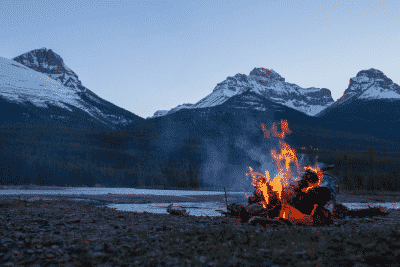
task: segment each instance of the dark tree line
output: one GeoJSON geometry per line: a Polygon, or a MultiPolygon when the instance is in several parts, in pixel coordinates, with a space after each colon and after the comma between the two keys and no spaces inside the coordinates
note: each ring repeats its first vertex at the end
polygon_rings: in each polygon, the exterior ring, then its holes
{"type": "Polygon", "coordinates": [[[346,190],[387,191],[400,191],[400,155],[386,153],[376,153],[374,146],[369,146],[366,151],[336,151],[324,149],[316,151],[311,150],[307,150],[303,152],[310,157],[314,157],[318,154],[318,161],[329,165],[334,164],[335,168],[329,171],[339,179],[341,187],[346,190]]]}
{"type": "MultiPolygon", "coordinates": [[[[173,144],[176,148],[174,154],[166,159],[161,159],[156,151],[143,145],[143,138],[139,142],[144,146],[137,149],[125,149],[105,134],[104,139],[111,143],[107,146],[92,142],[86,142],[82,145],[76,142],[48,141],[39,142],[15,139],[10,141],[0,139],[0,170],[2,175],[0,179],[1,184],[12,184],[16,185],[25,184],[88,187],[99,185],[106,187],[122,187],[181,188],[185,187],[196,188],[202,186],[200,175],[200,156],[198,152],[201,141],[197,138],[187,138],[177,144],[173,144]]],[[[118,139],[121,143],[123,138],[119,134],[118,139]]]]}
{"type": "MultiPolygon", "coordinates": [[[[107,187],[123,187],[172,189],[179,188],[199,188],[204,187],[201,171],[205,150],[204,140],[198,137],[191,137],[170,139],[163,137],[163,142],[168,145],[163,148],[157,140],[155,135],[137,132],[104,132],[88,133],[81,131],[45,129],[40,131],[36,130],[26,134],[27,130],[16,132],[11,132],[0,127],[0,184],[26,184],[69,186],[87,186],[92,187],[98,184],[107,187]],[[132,147],[126,145],[133,142],[132,147]]],[[[381,152],[371,145],[365,151],[322,149],[317,150],[297,148],[298,153],[303,153],[312,158],[318,157],[318,161],[337,166],[329,172],[338,178],[343,189],[352,190],[371,190],[400,191],[400,153],[381,152]]],[[[247,179],[243,173],[243,179],[247,179]]]]}

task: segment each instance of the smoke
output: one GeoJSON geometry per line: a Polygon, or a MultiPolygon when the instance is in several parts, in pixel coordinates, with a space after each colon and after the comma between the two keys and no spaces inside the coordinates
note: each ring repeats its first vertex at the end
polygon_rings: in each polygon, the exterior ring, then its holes
{"type": "Polygon", "coordinates": [[[272,146],[268,143],[266,147],[261,144],[253,144],[247,135],[242,135],[235,138],[231,138],[227,137],[223,139],[218,143],[210,144],[206,145],[206,152],[201,171],[201,176],[205,186],[211,186],[216,189],[221,189],[225,187],[228,191],[244,192],[252,192],[254,188],[251,183],[251,178],[246,176],[250,166],[257,172],[261,168],[263,174],[267,170],[273,173],[272,157],[267,146],[272,146]]]}
{"type": "Polygon", "coordinates": [[[239,148],[244,151],[249,158],[259,164],[259,166],[247,166],[245,171],[248,171],[248,167],[252,167],[255,171],[259,171],[255,168],[260,166],[260,170],[263,174],[267,170],[271,176],[274,172],[274,167],[272,163],[272,157],[270,153],[271,144],[261,145],[254,145],[250,143],[246,136],[240,136],[236,139],[235,146],[239,148]]]}
{"type": "Polygon", "coordinates": [[[207,144],[206,147],[205,159],[202,165],[201,172],[201,176],[203,181],[206,186],[211,186],[219,189],[224,187],[221,178],[223,174],[225,165],[227,161],[227,155],[226,150],[223,145],[220,149],[215,145],[207,144]]]}

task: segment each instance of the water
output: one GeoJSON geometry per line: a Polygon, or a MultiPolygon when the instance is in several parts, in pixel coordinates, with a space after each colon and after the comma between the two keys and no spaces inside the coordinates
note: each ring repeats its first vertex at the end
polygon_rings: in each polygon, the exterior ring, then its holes
{"type": "Polygon", "coordinates": [[[372,207],[385,207],[389,209],[400,209],[400,203],[398,202],[389,202],[385,203],[342,203],[350,209],[358,209],[372,207]]]}
{"type": "MultiPolygon", "coordinates": [[[[98,195],[117,194],[122,196],[127,195],[156,195],[179,196],[183,197],[190,195],[224,195],[225,191],[195,191],[173,190],[142,189],[126,188],[84,188],[66,187],[66,190],[0,190],[0,195],[22,195],[27,194],[36,196],[28,199],[28,201],[45,200],[52,200],[51,196],[59,195],[72,196],[77,196],[71,200],[84,201],[89,201],[86,199],[80,199],[79,196],[90,195],[98,195]]],[[[173,208],[184,209],[191,215],[198,216],[219,216],[222,215],[214,210],[222,210],[227,211],[226,207],[226,203],[213,202],[181,202],[179,203],[173,203],[173,208]]],[[[105,206],[118,210],[142,212],[144,211],[152,213],[167,214],[167,206],[172,203],[147,203],[145,204],[110,204],[105,206]]],[[[252,195],[252,192],[231,192],[227,191],[228,199],[228,203],[248,203],[245,194],[252,195]]],[[[191,198],[187,197],[189,201],[191,198]]]]}
{"type": "MultiPolygon", "coordinates": [[[[0,190],[0,195],[21,195],[25,194],[46,195],[105,195],[109,194],[128,195],[165,195],[174,196],[197,195],[223,195],[225,191],[195,191],[173,190],[144,189],[126,188],[104,188],[70,187],[66,187],[65,190],[0,190]]],[[[244,192],[226,192],[232,194],[244,194],[244,192]]],[[[247,192],[247,194],[252,194],[251,192],[247,192]]]]}
{"type": "MultiPolygon", "coordinates": [[[[89,201],[86,199],[79,199],[79,196],[90,195],[106,195],[110,193],[112,194],[127,195],[162,195],[177,196],[200,195],[224,195],[224,192],[208,191],[194,191],[172,190],[139,189],[127,188],[67,188],[64,190],[56,190],[52,191],[48,190],[0,190],[0,195],[19,195],[30,194],[39,195],[29,199],[29,201],[41,200],[51,200],[51,195],[59,195],[78,196],[73,200],[82,201],[89,201]]],[[[181,202],[179,203],[172,203],[173,207],[179,209],[185,209],[190,215],[199,216],[222,216],[217,210],[227,211],[225,202],[181,202]]],[[[149,213],[167,214],[167,208],[171,203],[147,203],[145,204],[108,204],[107,207],[122,211],[151,212],[149,213]]],[[[400,209],[400,203],[396,202],[389,203],[341,203],[351,209],[356,209],[372,207],[386,207],[390,209],[400,209]]],[[[228,198],[228,204],[233,203],[248,204],[245,194],[252,195],[252,192],[227,192],[228,198]]]]}

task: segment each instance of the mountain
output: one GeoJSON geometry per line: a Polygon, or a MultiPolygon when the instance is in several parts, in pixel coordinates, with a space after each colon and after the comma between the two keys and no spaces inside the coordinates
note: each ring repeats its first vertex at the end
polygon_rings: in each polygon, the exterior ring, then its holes
{"type": "MultiPolygon", "coordinates": [[[[195,109],[215,106],[223,103],[233,96],[240,94],[249,89],[254,92],[263,96],[272,101],[286,106],[312,116],[316,114],[330,105],[334,102],[330,90],[323,88],[302,88],[298,85],[286,82],[278,73],[271,69],[259,68],[255,68],[251,71],[249,76],[242,74],[237,74],[233,77],[229,77],[224,81],[217,84],[212,93],[199,101],[195,104],[184,104],[170,110],[167,114],[170,114],[182,109],[195,109]]],[[[155,112],[159,115],[160,113],[155,112]]]]}
{"type": "Polygon", "coordinates": [[[122,129],[144,119],[101,98],[90,90],[83,86],[76,73],[66,66],[62,58],[50,49],[42,48],[20,55],[12,60],[0,57],[0,111],[9,115],[0,119],[0,125],[17,124],[58,126],[91,129],[106,129],[111,130],[122,129]]]}
{"type": "Polygon", "coordinates": [[[165,115],[170,111],[168,110],[158,110],[152,115],[154,116],[150,116],[145,119],[147,119],[159,117],[165,115]]]}
{"type": "Polygon", "coordinates": [[[398,125],[400,121],[400,86],[387,77],[382,71],[372,68],[371,69],[359,71],[355,77],[351,78],[348,87],[344,92],[343,96],[330,106],[316,115],[320,119],[324,122],[327,127],[336,130],[345,130],[357,133],[368,133],[380,138],[389,139],[398,139],[400,136],[398,133],[398,125]]]}

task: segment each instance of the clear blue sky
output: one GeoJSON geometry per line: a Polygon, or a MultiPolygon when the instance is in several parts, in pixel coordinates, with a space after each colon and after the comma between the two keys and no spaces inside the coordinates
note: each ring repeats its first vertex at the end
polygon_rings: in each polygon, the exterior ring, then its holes
{"type": "Polygon", "coordinates": [[[273,0],[267,1],[237,0],[150,1],[116,0],[71,0],[67,1],[47,0],[12,1],[2,0],[0,4],[0,57],[11,58],[34,49],[45,47],[52,50],[63,58],[66,65],[76,72],[83,84],[101,97],[142,117],[151,116],[157,109],[170,109],[182,103],[195,103],[210,93],[218,83],[238,73],[247,74],[255,67],[272,68],[289,82],[304,87],[324,87],[331,90],[334,100],[341,97],[349,82],[361,69],[375,68],[381,70],[396,83],[400,84],[399,67],[400,57],[399,2],[365,2],[328,0],[273,0]]]}

